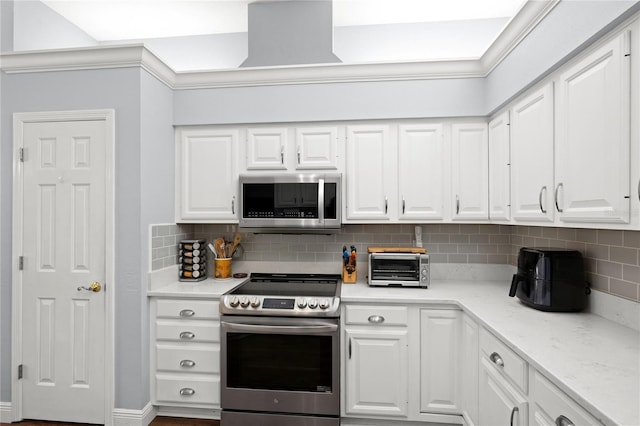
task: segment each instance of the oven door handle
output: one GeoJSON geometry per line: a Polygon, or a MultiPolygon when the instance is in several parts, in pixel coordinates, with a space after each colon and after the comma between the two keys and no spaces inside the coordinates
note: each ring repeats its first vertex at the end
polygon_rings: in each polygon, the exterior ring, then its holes
{"type": "Polygon", "coordinates": [[[323,334],[329,332],[335,332],[339,329],[337,324],[326,324],[314,326],[309,325],[299,326],[275,325],[261,325],[255,324],[233,323],[222,320],[221,325],[230,331],[251,332],[255,332],[262,333],[267,332],[285,334],[323,334]]]}

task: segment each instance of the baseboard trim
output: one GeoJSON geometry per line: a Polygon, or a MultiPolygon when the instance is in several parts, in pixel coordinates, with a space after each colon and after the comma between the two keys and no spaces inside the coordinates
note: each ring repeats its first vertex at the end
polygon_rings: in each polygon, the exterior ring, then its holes
{"type": "Polygon", "coordinates": [[[0,402],[0,423],[12,423],[13,419],[13,414],[12,403],[10,402],[0,402]]]}
{"type": "Polygon", "coordinates": [[[191,418],[209,419],[213,419],[220,420],[220,410],[211,408],[211,409],[179,407],[163,406],[158,406],[156,416],[178,417],[191,418]]]}
{"type": "Polygon", "coordinates": [[[115,426],[148,426],[156,416],[157,408],[150,403],[141,410],[119,409],[114,409],[112,414],[113,424],[115,426]]]}

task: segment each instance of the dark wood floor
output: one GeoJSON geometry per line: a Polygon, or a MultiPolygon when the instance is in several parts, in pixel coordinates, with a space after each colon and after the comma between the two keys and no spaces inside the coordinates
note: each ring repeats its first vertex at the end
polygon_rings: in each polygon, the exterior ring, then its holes
{"type": "MultiPolygon", "coordinates": [[[[219,426],[220,424],[219,420],[197,419],[170,417],[163,417],[159,416],[154,419],[150,425],[151,426],[219,426]]],[[[68,423],[26,420],[21,422],[8,424],[9,423],[0,423],[0,426],[79,426],[82,424],[74,423],[68,423]]]]}

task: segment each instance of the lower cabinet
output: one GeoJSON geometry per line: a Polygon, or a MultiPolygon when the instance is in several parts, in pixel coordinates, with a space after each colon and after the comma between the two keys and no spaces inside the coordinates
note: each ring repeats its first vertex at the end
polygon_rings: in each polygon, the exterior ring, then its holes
{"type": "Polygon", "coordinates": [[[479,414],[478,425],[499,425],[522,426],[528,424],[527,412],[528,404],[526,397],[514,388],[500,373],[495,366],[485,359],[481,357],[480,367],[479,390],[479,414]]]}
{"type": "Polygon", "coordinates": [[[162,406],[216,409],[220,407],[220,343],[219,304],[216,300],[155,298],[151,298],[151,382],[152,404],[162,406]]]}
{"type": "Polygon", "coordinates": [[[475,321],[467,314],[463,312],[461,321],[460,340],[460,403],[465,420],[468,426],[478,425],[478,401],[479,369],[478,357],[479,345],[479,327],[475,321]]]}

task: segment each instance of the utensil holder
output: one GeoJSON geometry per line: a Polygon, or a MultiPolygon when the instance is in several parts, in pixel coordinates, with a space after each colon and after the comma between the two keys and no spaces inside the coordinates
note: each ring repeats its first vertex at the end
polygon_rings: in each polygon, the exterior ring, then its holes
{"type": "Polygon", "coordinates": [[[232,277],[232,258],[215,258],[214,261],[214,279],[228,279],[232,277]]]}

